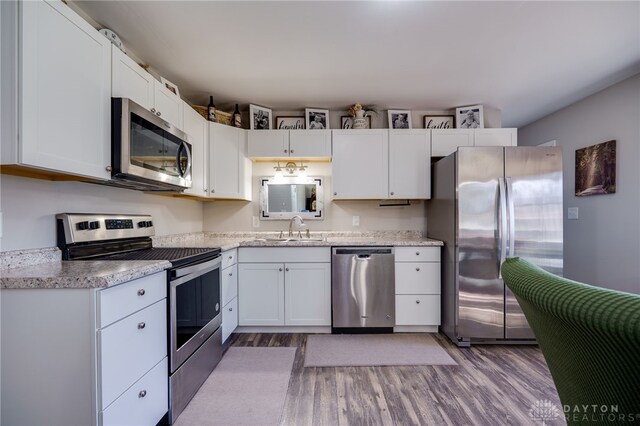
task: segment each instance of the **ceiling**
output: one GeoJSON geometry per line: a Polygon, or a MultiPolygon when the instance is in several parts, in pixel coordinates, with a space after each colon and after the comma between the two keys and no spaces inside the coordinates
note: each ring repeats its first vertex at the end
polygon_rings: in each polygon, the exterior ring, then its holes
{"type": "Polygon", "coordinates": [[[343,109],[352,103],[374,104],[380,109],[442,110],[470,104],[482,104],[502,110],[503,127],[518,127],[529,123],[640,71],[640,2],[435,2],[382,1],[370,2],[304,1],[295,2],[193,1],[75,1],[77,5],[100,24],[115,31],[127,47],[166,78],[178,85],[183,97],[193,102],[204,103],[212,94],[217,104],[254,103],[281,110],[309,107],[343,109]]]}

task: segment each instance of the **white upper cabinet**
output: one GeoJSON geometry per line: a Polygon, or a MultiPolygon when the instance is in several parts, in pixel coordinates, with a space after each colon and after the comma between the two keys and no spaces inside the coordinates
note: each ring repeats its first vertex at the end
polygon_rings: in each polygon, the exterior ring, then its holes
{"type": "Polygon", "coordinates": [[[431,129],[431,155],[435,157],[442,157],[447,156],[456,151],[459,146],[473,146],[473,129],[431,129]]]}
{"type": "Polygon", "coordinates": [[[435,129],[431,130],[431,155],[434,157],[442,157],[447,156],[455,152],[459,146],[517,146],[517,128],[485,128],[483,129],[435,129]]]}
{"type": "Polygon", "coordinates": [[[331,130],[326,130],[248,130],[248,155],[252,158],[300,158],[304,159],[319,158],[325,158],[327,159],[331,157],[331,130]]]}
{"type": "Polygon", "coordinates": [[[430,199],[430,174],[431,148],[430,131],[426,129],[411,129],[407,130],[389,130],[389,199],[430,199]]]}
{"type": "Polygon", "coordinates": [[[474,129],[474,146],[517,146],[517,128],[489,128],[487,129],[474,129]]]}
{"type": "Polygon", "coordinates": [[[112,46],[112,97],[128,98],[150,111],[154,106],[154,77],[137,64],[136,62],[115,46],[112,46]]]}
{"type": "Polygon", "coordinates": [[[333,199],[388,199],[389,133],[388,129],[368,129],[366,130],[333,130],[332,153],[332,171],[333,199]]]}
{"type": "Polygon", "coordinates": [[[180,129],[183,129],[183,112],[184,102],[177,96],[158,81],[154,79],[154,107],[150,110],[161,118],[180,129]]]}
{"type": "Polygon", "coordinates": [[[20,110],[20,143],[10,159],[4,158],[3,162],[23,164],[65,173],[101,179],[110,179],[110,174],[107,169],[111,162],[110,154],[111,42],[61,2],[26,1],[18,3],[21,9],[19,31],[19,52],[21,71],[18,79],[21,89],[20,110]]]}
{"type": "Polygon", "coordinates": [[[208,123],[202,116],[189,106],[185,104],[183,113],[184,115],[183,119],[184,131],[189,137],[189,141],[192,146],[192,187],[183,192],[187,194],[202,197],[208,197],[208,183],[209,185],[208,168],[208,123]]]}
{"type": "Polygon", "coordinates": [[[210,196],[215,198],[251,200],[251,163],[247,156],[247,134],[246,130],[216,123],[209,123],[209,190],[210,196]]]}

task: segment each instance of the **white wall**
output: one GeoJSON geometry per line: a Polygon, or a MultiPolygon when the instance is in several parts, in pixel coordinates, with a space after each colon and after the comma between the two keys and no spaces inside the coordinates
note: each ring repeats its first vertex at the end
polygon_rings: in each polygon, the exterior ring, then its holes
{"type": "Polygon", "coordinates": [[[579,281],[617,290],[640,293],[640,78],[639,74],[519,129],[518,145],[537,145],[554,139],[563,152],[564,174],[564,208],[579,207],[579,220],[564,219],[564,242],[565,276],[579,281]],[[574,196],[575,172],[575,150],[584,147],[612,140],[617,140],[617,159],[616,194],[581,197],[574,196]]]}
{"type": "MultiPolygon", "coordinates": [[[[325,219],[321,221],[311,220],[305,221],[312,231],[326,231],[330,230],[343,231],[394,230],[415,230],[426,231],[425,203],[420,201],[412,201],[412,206],[394,207],[379,207],[380,201],[341,201],[331,202],[332,184],[330,175],[331,163],[309,163],[308,176],[323,176],[325,184],[325,219]],[[352,219],[354,215],[360,216],[360,226],[356,227],[352,226],[352,219]]],[[[204,202],[204,231],[276,231],[288,229],[288,221],[260,221],[260,228],[252,228],[252,216],[259,216],[259,178],[265,176],[273,176],[275,163],[267,162],[253,163],[253,202],[227,201],[204,202]]]]}
{"type": "Polygon", "coordinates": [[[56,245],[55,214],[67,212],[94,213],[128,213],[149,214],[153,216],[157,235],[161,235],[202,231],[202,203],[198,201],[151,195],[136,191],[78,182],[56,182],[5,175],[0,175],[0,209],[2,213],[2,237],[0,241],[0,250],[4,251],[30,248],[51,247],[56,245]]]}

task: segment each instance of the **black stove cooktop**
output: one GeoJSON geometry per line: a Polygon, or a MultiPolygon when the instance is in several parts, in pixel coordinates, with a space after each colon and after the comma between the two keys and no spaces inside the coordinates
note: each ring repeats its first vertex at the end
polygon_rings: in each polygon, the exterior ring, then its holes
{"type": "Polygon", "coordinates": [[[185,248],[158,247],[151,248],[97,257],[93,260],[166,260],[171,262],[174,268],[188,264],[212,259],[219,256],[221,251],[219,248],[185,248]]]}

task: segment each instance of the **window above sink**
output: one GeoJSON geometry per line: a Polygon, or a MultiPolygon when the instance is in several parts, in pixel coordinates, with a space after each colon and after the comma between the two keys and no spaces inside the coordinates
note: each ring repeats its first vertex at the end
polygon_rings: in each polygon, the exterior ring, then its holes
{"type": "Polygon", "coordinates": [[[260,220],[289,220],[297,214],[305,220],[324,220],[323,210],[324,206],[324,183],[322,177],[262,177],[260,181],[260,220]]]}

